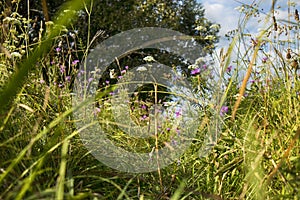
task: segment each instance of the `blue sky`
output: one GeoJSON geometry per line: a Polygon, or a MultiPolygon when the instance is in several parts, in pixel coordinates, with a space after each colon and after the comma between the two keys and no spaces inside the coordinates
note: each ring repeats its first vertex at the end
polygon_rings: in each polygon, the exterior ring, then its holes
{"type": "MultiPolygon", "coordinates": [[[[242,5],[243,3],[251,5],[251,4],[256,3],[260,5],[259,7],[263,9],[261,15],[261,19],[265,18],[267,13],[270,11],[271,7],[272,0],[197,0],[205,7],[205,16],[211,21],[216,23],[221,24],[220,36],[221,36],[219,47],[224,46],[229,43],[225,40],[224,35],[229,31],[238,28],[238,21],[240,18],[240,13],[235,8],[242,5]]],[[[287,19],[287,0],[277,0],[276,7],[279,12],[275,14],[277,19],[287,19]]],[[[258,29],[263,26],[264,23],[258,24],[258,18],[252,20],[248,22],[247,31],[254,34],[258,33],[258,29]]],[[[299,4],[300,2],[299,0],[295,0],[294,2],[299,4]]]]}

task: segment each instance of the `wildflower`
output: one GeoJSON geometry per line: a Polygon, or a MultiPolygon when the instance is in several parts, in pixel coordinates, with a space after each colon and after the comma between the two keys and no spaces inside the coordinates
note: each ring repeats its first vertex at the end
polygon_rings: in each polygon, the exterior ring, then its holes
{"type": "Polygon", "coordinates": [[[125,69],[128,70],[130,68],[127,66],[125,66],[125,69]]]}
{"type": "Polygon", "coordinates": [[[191,72],[191,75],[195,75],[200,73],[200,69],[199,68],[195,68],[197,69],[193,69],[191,72]]]}
{"type": "Polygon", "coordinates": [[[226,106],[222,106],[220,112],[220,116],[224,116],[228,111],[228,107],[226,106]]]}
{"type": "Polygon", "coordinates": [[[109,84],[109,80],[106,80],[105,82],[108,86],[109,84]]]}
{"type": "Polygon", "coordinates": [[[141,107],[144,111],[147,107],[147,106],[143,104],[141,107]]]}
{"type": "Polygon", "coordinates": [[[177,117],[181,116],[181,109],[177,110],[175,113],[176,118],[177,117]]]}
{"type": "Polygon", "coordinates": [[[176,140],[172,139],[171,138],[171,142],[172,146],[176,146],[178,144],[176,140]]]}
{"type": "Polygon", "coordinates": [[[226,70],[227,73],[230,73],[233,67],[231,66],[229,66],[226,70]]]}
{"type": "Polygon", "coordinates": [[[40,84],[46,83],[45,82],[42,78],[40,81],[40,84]]]}
{"type": "Polygon", "coordinates": [[[126,70],[122,70],[121,73],[121,74],[125,74],[126,72],[126,70]]]}
{"type": "Polygon", "coordinates": [[[203,70],[206,70],[207,69],[207,65],[205,63],[202,67],[203,70]]]}
{"type": "Polygon", "coordinates": [[[50,64],[53,65],[55,64],[55,61],[51,61],[50,64]]]}
{"type": "Polygon", "coordinates": [[[143,115],[141,118],[142,121],[146,119],[147,117],[147,115],[143,115]]]}
{"type": "Polygon", "coordinates": [[[80,60],[74,60],[72,63],[72,65],[76,65],[79,61],[80,60]]]}
{"type": "Polygon", "coordinates": [[[21,58],[23,56],[18,52],[12,52],[11,55],[13,57],[21,58]]]}
{"type": "Polygon", "coordinates": [[[165,130],[170,131],[171,129],[169,127],[165,130]]]}
{"type": "Polygon", "coordinates": [[[101,109],[97,107],[95,107],[94,111],[94,115],[98,115],[96,114],[100,113],[101,109]]]}
{"type": "Polygon", "coordinates": [[[147,62],[152,62],[156,60],[151,56],[147,56],[144,58],[142,59],[147,62]]]}
{"type": "Polygon", "coordinates": [[[66,79],[69,83],[71,80],[71,76],[66,76],[66,79]]]}
{"type": "MultiPolygon", "coordinates": [[[[239,93],[233,96],[235,99],[238,99],[240,95],[239,93]]],[[[240,97],[243,98],[241,100],[245,99],[244,98],[244,96],[240,97]]]]}
{"type": "Polygon", "coordinates": [[[265,64],[268,59],[268,57],[263,57],[262,60],[263,64],[264,62],[265,64]]]}
{"type": "Polygon", "coordinates": [[[60,52],[61,50],[62,49],[58,47],[54,50],[56,50],[56,52],[60,52]]]}
{"type": "Polygon", "coordinates": [[[124,77],[122,76],[118,76],[118,79],[122,79],[124,77]]]}
{"type": "Polygon", "coordinates": [[[88,79],[88,83],[92,82],[93,80],[92,76],[91,78],[88,79]]]}
{"type": "Polygon", "coordinates": [[[77,75],[78,77],[82,76],[80,75],[85,73],[85,71],[84,70],[80,70],[78,74],[77,75]]]}
{"type": "Polygon", "coordinates": [[[65,68],[67,68],[63,65],[61,65],[60,68],[60,72],[63,73],[65,72],[65,68]]]}

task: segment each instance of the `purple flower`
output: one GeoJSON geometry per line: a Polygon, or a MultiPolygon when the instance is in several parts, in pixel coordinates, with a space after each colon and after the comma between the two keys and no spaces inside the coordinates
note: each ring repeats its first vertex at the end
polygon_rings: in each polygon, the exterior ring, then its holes
{"type": "Polygon", "coordinates": [[[230,73],[231,72],[233,67],[230,65],[226,70],[227,73],[230,73]]]}
{"type": "Polygon", "coordinates": [[[141,107],[144,111],[147,107],[147,106],[143,104],[141,107]]]}
{"type": "Polygon", "coordinates": [[[128,70],[130,68],[127,66],[125,66],[125,69],[128,70]]]}
{"type": "Polygon", "coordinates": [[[177,163],[178,167],[181,163],[181,162],[178,158],[177,163]]]}
{"type": "Polygon", "coordinates": [[[141,118],[141,120],[145,120],[147,117],[147,115],[143,115],[141,118]]]}
{"type": "Polygon", "coordinates": [[[181,109],[177,110],[175,113],[176,118],[177,117],[181,116],[181,109]]]}
{"type": "Polygon", "coordinates": [[[207,65],[205,63],[202,67],[203,70],[206,70],[207,69],[207,65]]]}
{"type": "Polygon", "coordinates": [[[51,61],[50,63],[51,65],[55,64],[55,61],[51,61]]]}
{"type": "Polygon", "coordinates": [[[61,50],[62,49],[58,47],[54,50],[56,50],[56,52],[60,52],[61,50]]]}
{"type": "Polygon", "coordinates": [[[177,146],[177,144],[178,144],[176,140],[172,139],[171,138],[171,142],[172,146],[177,146]]]}
{"type": "Polygon", "coordinates": [[[80,70],[78,74],[77,75],[78,77],[82,76],[80,75],[85,73],[85,71],[84,70],[80,70]]]}
{"type": "Polygon", "coordinates": [[[170,131],[171,129],[169,127],[165,130],[170,131]]]}
{"type": "Polygon", "coordinates": [[[109,84],[109,80],[107,80],[105,81],[107,85],[109,84]]]}
{"type": "Polygon", "coordinates": [[[76,65],[79,61],[80,60],[74,60],[72,63],[72,65],[76,65]]]}
{"type": "Polygon", "coordinates": [[[65,72],[65,68],[67,68],[63,65],[61,65],[60,68],[60,72],[63,73],[65,72]]]}
{"type": "Polygon", "coordinates": [[[58,87],[61,88],[63,87],[63,84],[59,83],[58,87]]]}
{"type": "Polygon", "coordinates": [[[228,106],[222,106],[220,112],[220,116],[224,116],[228,111],[228,106]]]}
{"type": "Polygon", "coordinates": [[[122,76],[118,76],[118,79],[122,79],[124,77],[122,76]]]}
{"type": "Polygon", "coordinates": [[[66,79],[69,83],[71,80],[71,76],[66,76],[66,79]]]}
{"type": "Polygon", "coordinates": [[[93,80],[92,76],[91,78],[88,79],[88,83],[92,82],[93,80]]]}
{"type": "Polygon", "coordinates": [[[45,83],[45,82],[42,78],[40,81],[41,84],[45,83]]]}
{"type": "Polygon", "coordinates": [[[263,57],[262,60],[263,64],[264,63],[268,60],[268,57],[263,57]]]}
{"type": "Polygon", "coordinates": [[[193,69],[191,72],[191,75],[195,75],[200,73],[200,68],[195,68],[197,69],[193,69]]]}
{"type": "Polygon", "coordinates": [[[121,73],[121,74],[125,74],[126,72],[126,70],[122,70],[121,73]]]}

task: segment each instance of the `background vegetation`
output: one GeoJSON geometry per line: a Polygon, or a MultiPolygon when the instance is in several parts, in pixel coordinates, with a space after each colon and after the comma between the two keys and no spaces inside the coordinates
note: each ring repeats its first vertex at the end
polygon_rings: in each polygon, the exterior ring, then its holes
{"type": "MultiPolygon", "coordinates": [[[[257,20],[257,16],[262,14],[258,4],[240,6],[241,17],[239,27],[227,35],[232,42],[230,46],[214,54],[214,46],[218,39],[217,35],[219,27],[206,20],[202,6],[192,0],[163,2],[158,0],[144,1],[84,1],[75,1],[65,6],[53,1],[46,2],[16,1],[7,0],[0,3],[2,10],[1,17],[0,90],[0,199],[299,199],[300,174],[299,112],[300,108],[299,55],[299,15],[296,8],[297,4],[288,1],[289,18],[285,21],[278,21],[275,15],[276,0],[270,8],[270,12],[266,13],[262,31],[257,34],[246,33],[244,28],[250,20],[257,20]],[[206,109],[200,111],[203,121],[208,120],[199,130],[189,149],[173,164],[156,172],[140,174],[133,174],[116,171],[104,165],[95,159],[82,144],[72,116],[72,85],[75,77],[83,73],[78,67],[91,48],[101,41],[115,34],[133,28],[155,26],[173,29],[195,37],[197,42],[202,45],[208,58],[203,55],[198,55],[205,61],[196,66],[190,63],[185,66],[186,72],[195,88],[195,93],[203,94],[200,88],[210,79],[211,71],[222,76],[225,102],[219,113],[223,116],[223,128],[218,142],[207,157],[199,157],[202,135],[209,129],[210,111],[206,109]],[[45,11],[43,15],[38,11],[45,11]]],[[[143,149],[154,141],[136,141],[115,130],[111,130],[113,138],[119,146],[129,150],[143,149]]],[[[159,52],[143,51],[112,65],[111,70],[119,64],[124,70],[130,60],[130,67],[142,62],[147,55],[155,57],[159,52]]],[[[110,121],[109,98],[99,112],[110,121]]],[[[132,113],[139,119],[146,114],[144,109],[132,113]]],[[[149,101],[137,103],[148,106],[149,101]]]]}

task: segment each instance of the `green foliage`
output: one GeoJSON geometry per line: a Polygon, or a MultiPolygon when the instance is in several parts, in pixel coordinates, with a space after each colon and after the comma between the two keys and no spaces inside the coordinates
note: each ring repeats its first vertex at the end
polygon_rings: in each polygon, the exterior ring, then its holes
{"type": "MultiPolygon", "coordinates": [[[[299,140],[300,130],[299,125],[300,95],[299,69],[293,64],[299,61],[299,47],[297,43],[281,42],[285,35],[274,30],[274,26],[266,27],[262,38],[260,50],[255,58],[256,63],[237,111],[236,119],[231,121],[231,113],[239,93],[241,80],[249,64],[244,58],[253,56],[255,44],[247,45],[256,35],[237,34],[228,50],[220,54],[214,63],[207,63],[209,68],[199,72],[197,66],[190,66],[191,70],[196,70],[191,79],[196,91],[200,94],[211,86],[209,81],[213,65],[218,66],[216,70],[222,74],[224,93],[224,106],[228,106],[228,111],[223,112],[222,133],[216,145],[206,157],[200,159],[199,152],[202,145],[204,133],[210,128],[209,123],[211,114],[208,109],[201,113],[201,125],[190,147],[175,163],[151,173],[137,174],[118,172],[104,165],[94,158],[84,145],[78,133],[88,127],[75,128],[72,112],[84,104],[73,107],[71,103],[72,93],[68,87],[60,87],[54,82],[58,69],[51,68],[50,57],[47,53],[52,47],[53,38],[58,39],[60,32],[69,22],[66,17],[54,22],[54,28],[35,46],[28,46],[13,42],[18,27],[26,31],[25,25],[27,21],[15,13],[11,13],[6,22],[2,21],[2,25],[8,25],[12,31],[4,37],[1,44],[7,51],[1,49],[0,58],[0,106],[1,110],[0,117],[0,199],[217,199],[299,199],[300,144],[299,140]],[[49,85],[43,83],[41,65],[48,66],[51,72],[49,85]],[[286,58],[288,47],[293,52],[291,58],[286,58]],[[241,46],[249,48],[246,52],[242,50],[241,46]]],[[[174,1],[162,2],[153,0],[148,2],[124,1],[125,9],[117,10],[124,15],[117,15],[116,9],[121,7],[121,1],[115,4],[103,1],[94,3],[90,13],[108,18],[102,21],[111,20],[103,28],[111,34],[134,27],[139,23],[133,19],[137,16],[150,26],[154,25],[169,26],[191,35],[200,35],[199,43],[204,36],[194,30],[199,26],[204,26],[200,20],[205,21],[207,30],[212,25],[200,17],[194,22],[196,13],[202,16],[203,10],[195,5],[195,1],[174,1]],[[107,6],[107,13],[96,12],[96,10],[107,6]],[[180,20],[174,11],[182,11],[181,16],[187,16],[180,20]],[[119,25],[116,21],[114,17],[121,20],[119,25]],[[128,23],[128,19],[137,24],[128,23]],[[150,13],[147,17],[143,13],[150,13]]],[[[127,150],[148,152],[153,148],[154,138],[136,140],[116,128],[111,130],[110,138],[120,147],[127,150]]],[[[136,101],[132,105],[140,108],[131,113],[129,117],[136,118],[140,126],[147,125],[147,120],[141,120],[141,115],[146,115],[147,111],[142,108],[144,104],[150,107],[150,102],[136,101]]],[[[104,124],[112,122],[111,103],[109,98],[102,101],[104,105],[98,113],[104,124]]],[[[295,26],[288,30],[283,29],[285,24],[279,24],[277,28],[295,33],[295,37],[290,36],[290,40],[297,41],[299,21],[288,21],[295,26]]],[[[257,14],[257,8],[247,7],[247,19],[257,14]]],[[[159,145],[163,146],[168,134],[160,134],[159,145]]],[[[80,1],[75,1],[79,4],[67,5],[77,9],[81,7],[80,1]]],[[[175,123],[171,120],[164,129],[175,123]]],[[[26,45],[26,34],[21,36],[26,45]]],[[[240,29],[238,33],[244,33],[244,29],[240,29]]],[[[291,11],[296,9],[290,4],[291,11]]],[[[69,17],[76,13],[67,13],[69,17]]],[[[101,97],[108,94],[102,92],[101,97]]]]}

